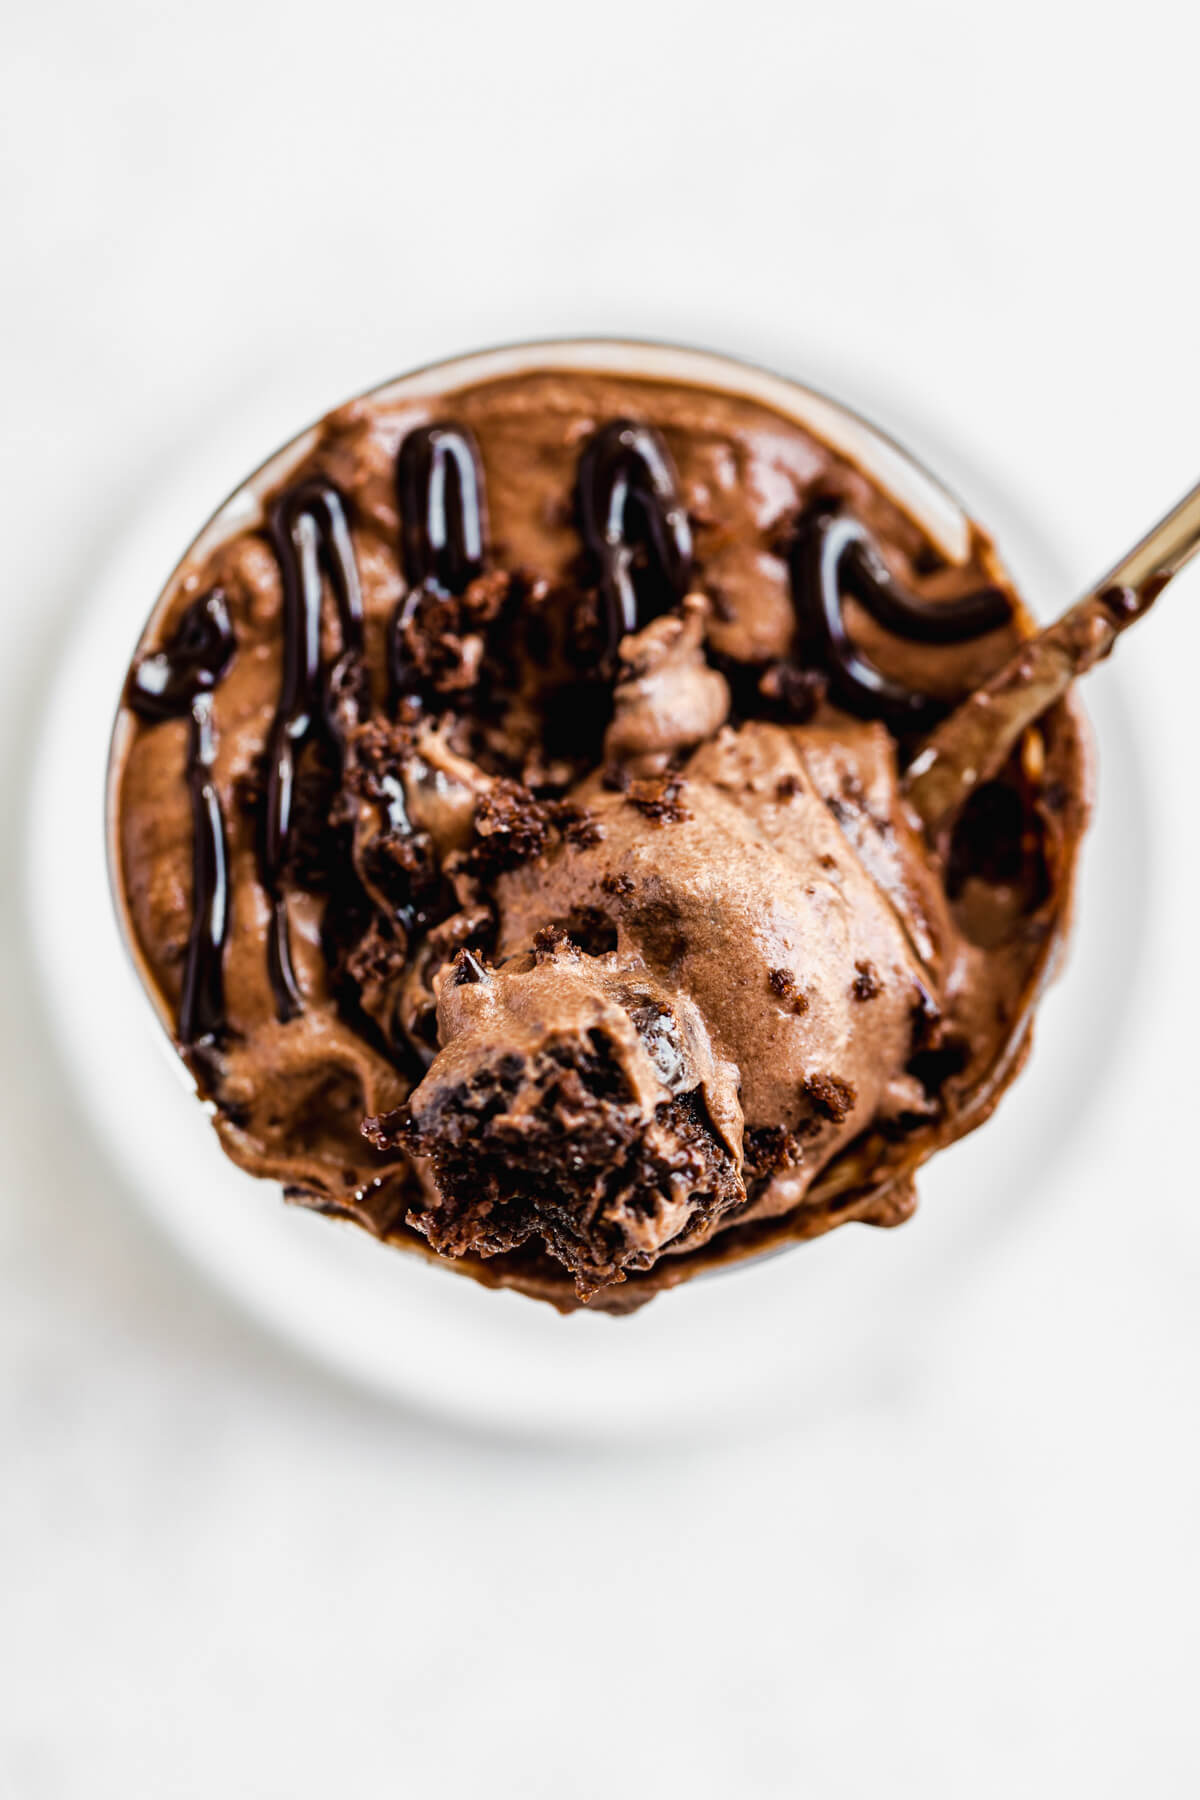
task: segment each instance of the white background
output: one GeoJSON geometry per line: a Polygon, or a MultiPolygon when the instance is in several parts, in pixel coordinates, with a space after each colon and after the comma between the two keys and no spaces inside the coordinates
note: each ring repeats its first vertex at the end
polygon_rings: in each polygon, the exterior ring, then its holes
{"type": "Polygon", "coordinates": [[[983,1237],[964,1294],[909,1318],[850,1400],[631,1445],[483,1436],[400,1413],[293,1359],[232,1312],[139,1217],[81,1124],[38,1013],[16,857],[40,698],[93,575],[169,468],[244,412],[259,423],[223,484],[329,403],[408,364],[501,339],[586,331],[676,338],[757,357],[856,403],[932,462],[991,524],[1018,570],[1048,569],[1065,600],[1200,475],[1195,84],[1200,28],[1181,3],[867,4],[656,5],[162,4],[42,0],[5,24],[0,95],[3,177],[0,756],[3,1010],[0,1040],[0,1793],[7,1797],[438,1795],[1184,1796],[1197,1791],[1200,1224],[1194,1155],[1196,810],[1190,741],[1200,577],[1185,578],[1097,684],[1102,706],[1128,709],[1151,829],[1140,1005],[1124,1004],[1130,969],[1117,957],[1103,1093],[1010,1232],[983,1237]]]}

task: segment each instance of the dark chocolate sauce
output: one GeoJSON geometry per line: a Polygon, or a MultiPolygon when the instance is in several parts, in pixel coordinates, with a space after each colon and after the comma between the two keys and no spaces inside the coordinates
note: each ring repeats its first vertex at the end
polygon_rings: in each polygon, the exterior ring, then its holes
{"type": "Polygon", "coordinates": [[[441,421],[410,432],[402,442],[397,459],[397,489],[401,518],[403,560],[407,584],[445,595],[459,594],[482,572],[486,546],[486,515],[482,472],[477,443],[468,428],[441,421]]]}
{"type": "Polygon", "coordinates": [[[322,574],[328,574],[340,620],[342,654],[337,663],[343,672],[348,659],[361,659],[363,641],[361,593],[351,534],[342,497],[333,485],[316,477],[284,492],[270,510],[269,533],[280,566],[283,589],[283,671],[280,695],[267,746],[267,803],[260,852],[261,876],[272,907],[268,944],[268,969],[279,1019],[284,1022],[301,1011],[301,998],[292,963],[283,879],[288,863],[298,765],[305,748],[316,744],[340,769],[343,745],[321,663],[322,574]]]}
{"type": "Polygon", "coordinates": [[[856,714],[883,719],[897,735],[927,730],[950,709],[945,702],[884,674],[847,636],[842,608],[844,596],[853,596],[883,628],[915,642],[946,645],[968,641],[1005,626],[1011,619],[1011,602],[1001,589],[989,587],[956,599],[932,601],[907,593],[888,569],[868,531],[856,518],[819,503],[802,518],[791,552],[792,587],[797,616],[797,658],[802,665],[827,669],[833,701],[856,714]]]}
{"type": "Polygon", "coordinates": [[[408,433],[401,443],[396,463],[396,487],[401,526],[401,551],[408,590],[393,619],[389,645],[390,676],[394,696],[412,692],[412,680],[403,660],[402,633],[423,593],[445,598],[460,595],[483,570],[488,545],[484,480],[477,442],[468,428],[438,421],[408,433]]]}
{"type": "Polygon", "coordinates": [[[692,568],[692,535],[673,463],[663,437],[654,427],[619,418],[602,427],[589,441],[580,459],[577,484],[579,524],[587,551],[596,563],[606,611],[606,667],[612,671],[621,639],[678,602],[688,590],[692,568]]]}
{"type": "Polygon", "coordinates": [[[176,1032],[180,1043],[190,1047],[216,1038],[224,1025],[223,954],[228,928],[229,887],[224,819],[213,776],[216,746],[212,718],[213,693],[234,654],[235,640],[222,591],[216,588],[188,606],[166,646],[135,663],[127,689],[127,704],[147,724],[186,716],[190,721],[187,773],[193,823],[193,904],[176,1032]]]}

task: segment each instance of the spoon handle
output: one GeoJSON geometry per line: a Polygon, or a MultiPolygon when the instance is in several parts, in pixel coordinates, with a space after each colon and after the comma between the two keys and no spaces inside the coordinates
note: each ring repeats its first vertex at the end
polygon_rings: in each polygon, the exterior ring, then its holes
{"type": "Polygon", "coordinates": [[[1138,594],[1148,587],[1153,587],[1152,600],[1167,583],[1200,549],[1200,484],[1194,487],[1141,539],[1097,586],[1096,592],[1115,586],[1132,588],[1138,594]]]}
{"type": "Polygon", "coordinates": [[[1110,653],[1119,635],[1147,612],[1168,582],[1200,549],[1200,488],[1198,484],[1116,564],[1100,583],[1046,629],[1018,649],[1009,663],[966,699],[925,741],[907,770],[904,787],[932,845],[944,851],[962,807],[975,789],[998,774],[1026,730],[1066,693],[1074,681],[1110,653]]]}

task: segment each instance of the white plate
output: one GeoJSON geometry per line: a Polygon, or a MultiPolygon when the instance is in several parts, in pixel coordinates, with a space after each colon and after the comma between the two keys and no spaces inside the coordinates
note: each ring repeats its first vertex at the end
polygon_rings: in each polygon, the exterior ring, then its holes
{"type": "MultiPolygon", "coordinates": [[[[885,1376],[903,1354],[907,1319],[927,1315],[991,1246],[998,1227],[1019,1231],[1030,1208],[1048,1205],[1092,1106],[1102,1106],[1113,1071],[1110,1056],[1136,973],[1128,952],[1145,917],[1144,793],[1128,710],[1109,676],[1091,713],[1104,750],[1104,799],[1085,855],[1077,932],[1067,973],[1043,1006],[1032,1064],[988,1126],[941,1156],[921,1175],[918,1216],[897,1233],[853,1227],[775,1259],[690,1284],[624,1321],[584,1314],[565,1319],[522,1297],[494,1293],[377,1244],[356,1230],[283,1205],[275,1187],[249,1179],[226,1160],[128,962],[109,895],[103,823],[105,773],[113,712],[134,643],[170,568],[229,473],[231,441],[253,453],[266,446],[254,420],[244,420],[167,484],[85,596],[48,707],[36,764],[29,863],[31,924],[52,1020],[79,1103],[130,1191],[222,1289],[299,1348],[372,1387],[445,1416],[505,1430],[609,1436],[744,1425],[779,1409],[825,1408],[885,1376]],[[59,821],[92,818],[93,830],[63,832],[59,821]]],[[[1049,571],[1031,566],[1027,546],[1021,574],[1034,595],[1052,592],[1049,571]]],[[[688,358],[686,368],[701,375],[732,366],[688,358]]],[[[837,411],[838,429],[861,435],[862,422],[837,411]]]]}

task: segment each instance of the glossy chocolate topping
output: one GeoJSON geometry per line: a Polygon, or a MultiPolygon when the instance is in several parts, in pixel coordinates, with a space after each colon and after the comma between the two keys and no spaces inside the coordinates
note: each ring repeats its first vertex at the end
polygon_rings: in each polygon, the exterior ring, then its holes
{"type": "Polygon", "coordinates": [[[356,717],[363,690],[362,653],[362,603],[355,553],[342,497],[332,485],[314,479],[286,489],[270,511],[270,536],[278,559],[283,587],[283,672],[278,702],[267,746],[267,796],[261,853],[262,883],[272,907],[267,951],[269,973],[279,1019],[286,1022],[303,1004],[292,962],[283,885],[291,848],[298,765],[304,751],[313,747],[326,752],[334,768],[340,770],[345,716],[356,717]],[[325,669],[321,649],[321,616],[324,575],[333,587],[340,627],[340,652],[332,668],[325,669]]]}
{"type": "Polygon", "coordinates": [[[605,665],[612,669],[621,640],[680,600],[688,589],[692,566],[692,538],[687,513],[679,494],[676,470],[661,434],[651,426],[617,418],[593,434],[580,459],[577,487],[580,528],[584,543],[595,562],[606,609],[607,637],[605,665]]]}
{"type": "Polygon", "coordinates": [[[858,716],[882,718],[897,734],[925,731],[948,711],[950,702],[884,673],[851,640],[844,617],[843,598],[852,595],[879,624],[895,635],[919,644],[946,645],[972,640],[1002,628],[1011,619],[1012,605],[1004,591],[992,585],[936,604],[906,591],[890,571],[861,520],[817,503],[801,518],[790,558],[797,617],[797,660],[802,668],[827,667],[831,678],[831,698],[858,716]]]}
{"type": "Polygon", "coordinates": [[[482,571],[486,540],[486,509],[478,451],[472,434],[447,422],[413,430],[402,442],[397,460],[397,490],[402,530],[405,576],[411,590],[424,587],[444,595],[458,594],[482,571]]]}
{"type": "Polygon", "coordinates": [[[477,446],[471,432],[444,421],[413,430],[402,441],[396,462],[396,481],[407,595],[398,607],[390,641],[390,666],[394,699],[414,691],[416,684],[403,648],[405,631],[423,594],[446,598],[460,595],[483,570],[487,538],[485,489],[477,446]]]}
{"type": "Polygon", "coordinates": [[[163,650],[140,658],[131,672],[127,693],[130,709],[149,724],[186,716],[190,722],[187,773],[193,825],[192,875],[193,899],[177,1031],[180,1043],[189,1047],[218,1035],[224,1023],[223,956],[228,923],[228,876],[224,819],[214,781],[215,743],[212,693],[234,654],[235,642],[223,594],[217,588],[187,608],[163,650]]]}

